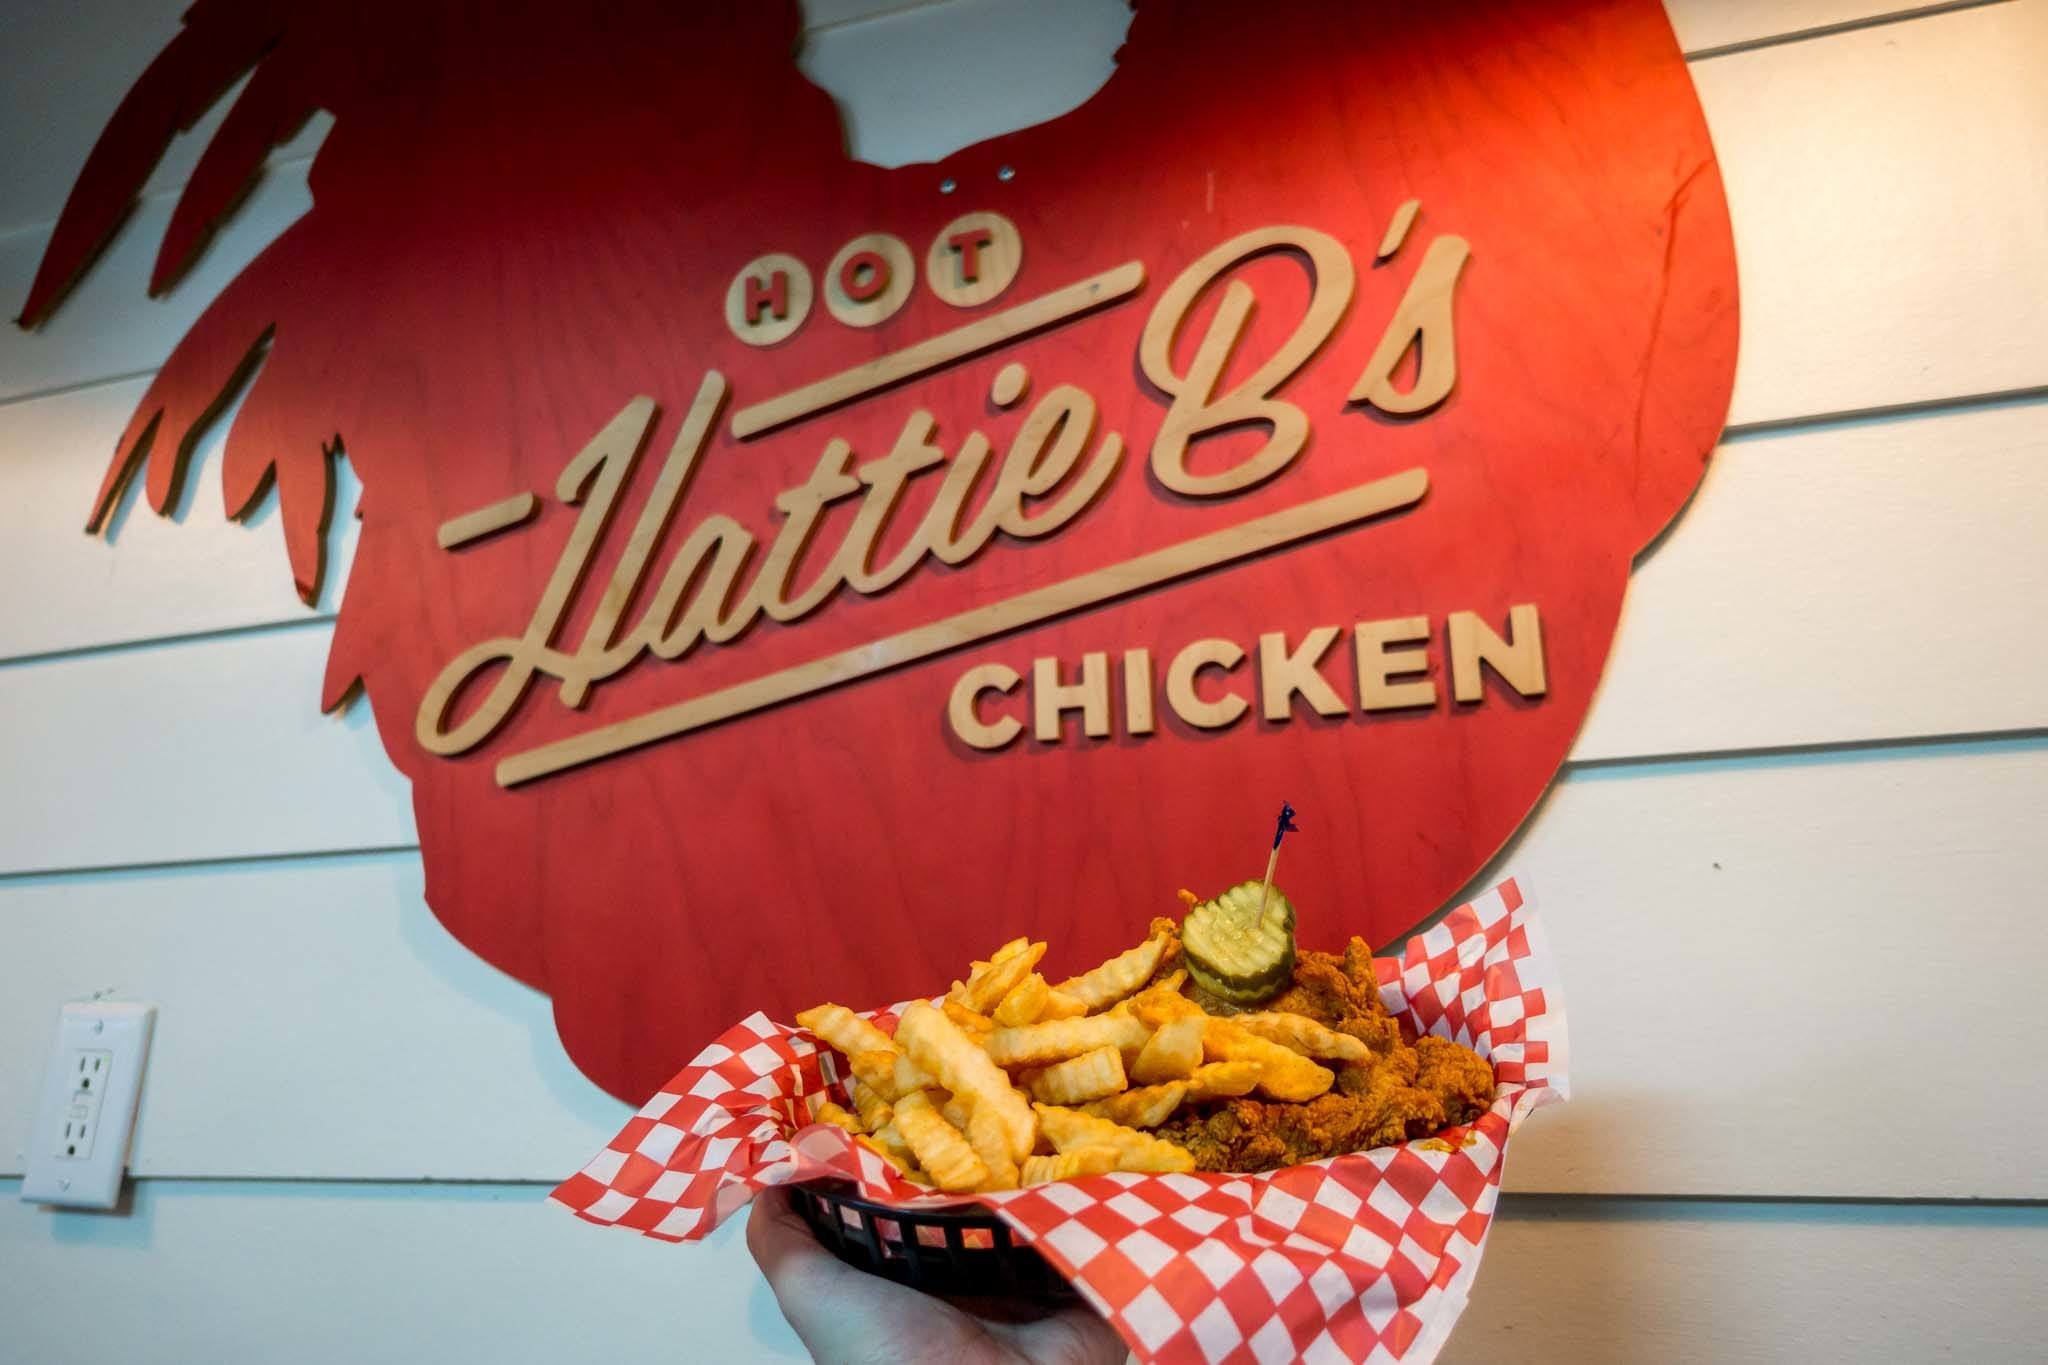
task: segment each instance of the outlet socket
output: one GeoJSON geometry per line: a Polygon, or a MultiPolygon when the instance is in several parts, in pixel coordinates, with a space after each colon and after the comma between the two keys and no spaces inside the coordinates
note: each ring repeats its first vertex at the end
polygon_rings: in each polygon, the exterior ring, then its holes
{"type": "Polygon", "coordinates": [[[20,1193],[24,1201],[77,1207],[112,1208],[118,1202],[154,1020],[153,1005],[104,1001],[64,1006],[27,1152],[27,1169],[20,1193]]]}

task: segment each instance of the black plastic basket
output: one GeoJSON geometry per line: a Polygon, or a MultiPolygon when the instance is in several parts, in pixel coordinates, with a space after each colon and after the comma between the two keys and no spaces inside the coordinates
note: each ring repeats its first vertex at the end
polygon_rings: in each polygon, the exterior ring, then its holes
{"type": "Polygon", "coordinates": [[[907,1211],[861,1198],[849,1181],[829,1181],[788,1187],[795,1206],[820,1240],[846,1263],[927,1293],[952,1297],[1001,1297],[1056,1305],[1076,1298],[1073,1287],[1032,1248],[1015,1241],[1008,1226],[984,1207],[971,1204],[926,1211],[907,1211]]]}

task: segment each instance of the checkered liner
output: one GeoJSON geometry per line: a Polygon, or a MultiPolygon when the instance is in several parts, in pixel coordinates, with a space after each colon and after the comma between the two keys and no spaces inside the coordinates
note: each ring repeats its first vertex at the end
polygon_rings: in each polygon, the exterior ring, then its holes
{"type": "MultiPolygon", "coordinates": [[[[1402,958],[1376,961],[1383,1002],[1418,1031],[1451,1037],[1492,1060],[1498,1083],[1496,1102],[1477,1122],[1441,1136],[1258,1175],[1108,1175],[968,1198],[990,1207],[1053,1263],[1119,1331],[1140,1359],[1164,1362],[1326,1360],[1427,1362],[1434,1358],[1465,1304],[1498,1195],[1508,1137],[1530,1110],[1568,1095],[1565,1021],[1556,969],[1529,904],[1509,880],[1408,943],[1402,958]]],[[[551,1195],[581,1218],[673,1241],[700,1239],[766,1186],[825,1177],[852,1177],[866,1197],[916,1208],[961,1202],[911,1184],[836,1127],[809,1123],[810,1112],[826,1096],[846,1102],[834,1054],[805,1033],[755,1014],[725,1034],[678,1074],[586,1167],[551,1195]]]]}

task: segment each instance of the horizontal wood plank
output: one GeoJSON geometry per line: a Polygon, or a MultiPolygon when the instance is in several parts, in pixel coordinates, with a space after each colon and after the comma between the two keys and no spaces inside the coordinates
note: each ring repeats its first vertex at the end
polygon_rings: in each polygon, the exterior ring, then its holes
{"type": "Polygon", "coordinates": [[[226,520],[219,474],[228,425],[217,423],[194,451],[179,504],[168,518],[155,514],[135,479],[107,535],[89,535],[81,529],[98,490],[105,453],[111,450],[149,381],[133,379],[0,408],[0,575],[37,584],[37,592],[15,596],[0,615],[0,660],[152,638],[302,621],[316,612],[331,614],[337,609],[361,526],[355,515],[360,486],[346,460],[336,460],[336,495],[328,539],[329,563],[319,602],[311,609],[299,600],[291,579],[275,497],[266,499],[246,523],[226,520]]]}
{"type": "Polygon", "coordinates": [[[2048,599],[2048,554],[2039,529],[2048,522],[2048,399],[1898,420],[1877,420],[1732,441],[1720,448],[1692,505],[1636,570],[1608,669],[1572,758],[1577,761],[2023,729],[2048,725],[2048,645],[2010,627],[2048,599]]]}
{"type": "Polygon", "coordinates": [[[2048,1174],[2028,1155],[2048,1106],[2011,1082],[2032,1067],[2030,1014],[2048,929],[2036,912],[2040,811],[2048,808],[2048,740],[1712,762],[1574,773],[1559,785],[1503,865],[1538,895],[1562,966],[1569,1010],[1574,1101],[1533,1119],[1506,1175],[1509,1189],[1565,1192],[2048,1199],[2048,1174]]]}
{"type": "MultiPolygon", "coordinates": [[[[2048,636],[2004,628],[2048,596],[2048,564],[2037,531],[2048,519],[2048,401],[1749,438],[1725,445],[1684,519],[1638,569],[1604,683],[1573,756],[1579,761],[2000,732],[2048,727],[2048,636]]],[[[24,527],[22,559],[0,538],[0,572],[45,585],[0,617],[5,653],[36,642],[69,642],[65,622],[84,621],[120,637],[167,623],[225,625],[266,589],[300,625],[290,629],[0,666],[0,714],[37,718],[35,724],[1,727],[0,873],[390,845],[413,840],[408,789],[385,757],[361,700],[337,720],[316,710],[329,628],[292,604],[282,557],[265,549],[276,528],[163,526],[144,509],[130,513],[115,549],[71,531],[44,540],[24,527]],[[178,555],[184,534],[232,559],[205,571],[239,587],[213,614],[191,616],[210,588],[178,555]],[[104,583],[125,548],[140,548],[137,573],[104,583]]],[[[0,496],[0,530],[16,514],[0,496]]],[[[774,715],[737,723],[774,727],[774,715]]]]}
{"type": "MultiPolygon", "coordinates": [[[[120,874],[42,883],[0,883],[0,1036],[12,1042],[0,1060],[0,1114],[29,1116],[61,1002],[104,988],[160,1004],[131,1161],[137,1175],[519,1179],[572,1171],[606,1142],[630,1113],[578,1074],[557,1042],[547,999],[484,963],[443,930],[424,905],[421,863],[413,853],[214,869],[120,874]]],[[[21,1171],[19,1128],[5,1133],[8,1172],[21,1171]]]]}
{"type": "Polygon", "coordinates": [[[1738,425],[2048,385],[2048,118],[2041,117],[2040,72],[2048,67],[2048,0],[2016,0],[1728,56],[1692,66],[1723,170],[1733,220],[1742,296],[1741,356],[1729,421],[1738,425]]]}
{"type": "MultiPolygon", "coordinates": [[[[268,1359],[288,1340],[295,1365],[354,1365],[367,1360],[490,1360],[496,1365],[551,1365],[566,1360],[807,1361],[746,1252],[737,1220],[700,1247],[673,1247],[571,1221],[530,1186],[309,1186],[148,1182],[140,1184],[127,1218],[55,1213],[18,1203],[0,1187],[0,1252],[13,1271],[0,1282],[0,1305],[21,1358],[49,1362],[268,1359]],[[94,1287],[112,1277],[150,1313],[102,1312],[94,1287]]],[[[2030,1360],[2048,1329],[2048,1309],[2034,1287],[2048,1272],[2048,1217],[2041,1209],[1712,1204],[1632,1200],[1560,1201],[1505,1197],[1466,1312],[1440,1359],[1447,1365],[1509,1360],[1539,1365],[1634,1365],[1638,1362],[1916,1360],[2030,1360]]]]}
{"type": "Polygon", "coordinates": [[[409,785],[383,754],[368,702],[360,696],[339,714],[322,714],[318,695],[332,626],[318,620],[306,627],[0,667],[0,773],[0,873],[409,844],[414,840],[409,785]]]}
{"type": "MultiPolygon", "coordinates": [[[[2032,1158],[2048,1095],[2010,1081],[2034,1065],[2028,1017],[2048,928],[2024,890],[2038,877],[2038,813],[2048,806],[2048,741],[1987,744],[1579,772],[1561,783],[1500,869],[1533,891],[1564,969],[1575,1101],[1537,1114],[1517,1141],[1507,1185],[1519,1191],[1709,1195],[2048,1199],[2048,1171],[2032,1158]],[[1939,1076],[1939,1104],[1900,1091],[1901,1079],[1939,1076]],[[1910,1106],[1910,1118],[1868,1122],[1870,1104],[1910,1106]]],[[[0,1060],[0,1112],[26,1113],[59,1002],[104,986],[160,1003],[162,1014],[133,1162],[143,1175],[546,1178],[575,1167],[624,1113],[574,1074],[553,1037],[545,1001],[470,957],[423,910],[417,857],[394,855],[0,883],[0,1035],[23,1042],[0,1060]],[[246,1096],[265,1089],[290,1101],[251,1106],[246,1096]]],[[[1339,939],[1341,922],[1305,927],[1310,944],[1339,939]]]]}
{"type": "Polygon", "coordinates": [[[2030,1287],[2048,1273],[2048,1212],[2041,1209],[1713,1204],[1624,1200],[1550,1200],[1508,1195],[1486,1252],[1467,1312],[1439,1360],[1445,1365],[1505,1361],[1600,1365],[1664,1362],[2023,1360],[2035,1355],[2048,1328],[2048,1306],[2030,1287]]]}
{"type": "Polygon", "coordinates": [[[271,1361],[286,1353],[294,1365],[358,1365],[370,1361],[489,1361],[496,1365],[557,1365],[568,1361],[806,1362],[810,1359],[786,1324],[744,1246],[742,1221],[730,1222],[702,1246],[678,1247],[577,1223],[533,1186],[298,1186],[142,1181],[127,1216],[59,1213],[17,1202],[12,1188],[0,1184],[0,1311],[9,1321],[9,1359],[67,1365],[126,1360],[157,1362],[271,1361]],[[147,1311],[106,1311],[92,1284],[106,1285],[147,1311]]]}

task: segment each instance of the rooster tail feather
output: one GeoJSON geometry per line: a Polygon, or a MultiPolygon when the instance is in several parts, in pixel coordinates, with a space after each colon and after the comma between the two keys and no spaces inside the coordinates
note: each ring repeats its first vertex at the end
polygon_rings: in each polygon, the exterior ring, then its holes
{"type": "Polygon", "coordinates": [[[274,346],[229,429],[222,465],[223,502],[230,517],[240,520],[250,515],[274,486],[279,499],[286,547],[298,595],[309,605],[316,603],[324,576],[327,539],[334,502],[333,458],[340,448],[328,422],[323,428],[324,396],[302,373],[299,353],[288,347],[274,346]]]}
{"type": "Polygon", "coordinates": [[[94,147],[53,231],[17,322],[26,329],[42,323],[101,251],[129,213],[141,189],[176,133],[189,130],[241,74],[258,62],[284,29],[286,7],[275,0],[199,0],[186,15],[185,25],[123,99],[94,147]]]}
{"type": "Polygon", "coordinates": [[[179,280],[196,260],[219,225],[226,220],[254,184],[272,148],[290,140],[318,107],[290,44],[282,44],[261,62],[203,153],[177,203],[159,249],[149,287],[151,295],[163,293],[179,280]]]}

